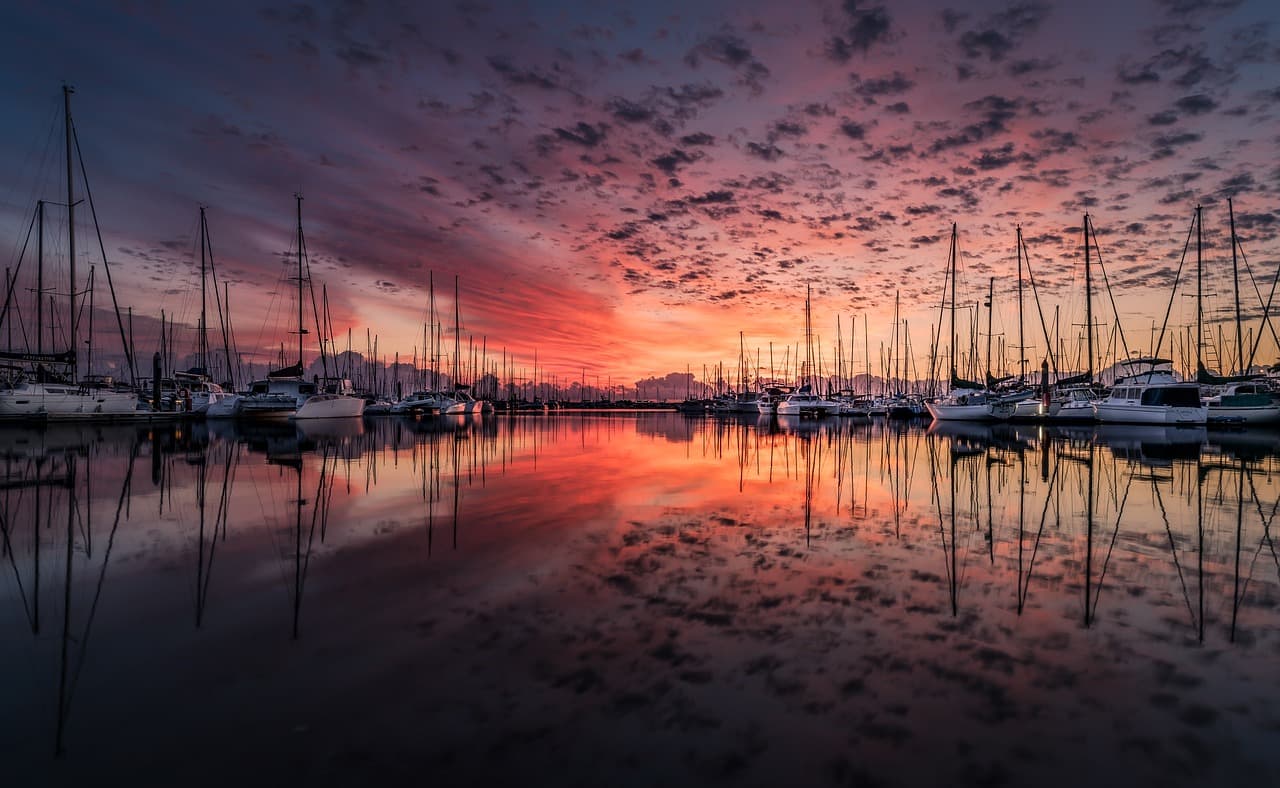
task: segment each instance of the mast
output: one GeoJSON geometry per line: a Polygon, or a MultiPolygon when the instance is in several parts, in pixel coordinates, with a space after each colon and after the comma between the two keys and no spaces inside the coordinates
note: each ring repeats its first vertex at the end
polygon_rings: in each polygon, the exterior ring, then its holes
{"type": "Polygon", "coordinates": [[[957,371],[955,355],[955,348],[957,340],[955,330],[955,305],[956,293],[955,280],[957,248],[957,224],[953,222],[950,251],[951,269],[951,304],[949,326],[951,341],[949,352],[949,359],[951,376],[954,381],[957,371]]]}
{"type": "Polygon", "coordinates": [[[38,247],[36,304],[37,312],[36,335],[36,349],[38,354],[43,353],[44,318],[44,301],[43,297],[44,291],[43,277],[44,265],[44,200],[39,200],[37,205],[38,247]]]}
{"type": "Polygon", "coordinates": [[[1023,382],[1027,381],[1027,337],[1023,333],[1023,226],[1018,225],[1018,381],[1023,382]]]}
{"type": "Polygon", "coordinates": [[[1202,245],[1201,220],[1202,210],[1201,206],[1197,205],[1195,217],[1197,236],[1197,283],[1196,306],[1197,344],[1196,351],[1197,371],[1202,367],[1202,346],[1203,342],[1202,311],[1202,245]]]}
{"type": "Polygon", "coordinates": [[[297,250],[298,304],[297,312],[298,326],[298,366],[302,368],[303,356],[303,337],[305,333],[303,322],[303,241],[301,211],[302,197],[300,193],[295,193],[297,216],[297,250]]]}
{"type": "Polygon", "coordinates": [[[986,372],[987,376],[991,376],[991,363],[993,331],[994,291],[994,277],[989,277],[989,292],[986,305],[988,309],[988,320],[986,348],[986,372]]]}
{"type": "Polygon", "coordinates": [[[200,230],[201,299],[199,326],[199,351],[200,367],[208,374],[207,322],[206,305],[207,301],[206,288],[206,225],[205,206],[199,206],[200,230]]]}
{"type": "Polygon", "coordinates": [[[75,361],[78,331],[78,316],[76,306],[76,265],[75,242],[75,204],[72,149],[73,145],[73,134],[70,98],[74,88],[63,84],[66,161],[66,187],[68,218],[68,255],[69,281],[70,329],[71,379],[74,383],[78,378],[78,365],[75,361]]]}
{"type": "Polygon", "coordinates": [[[1236,375],[1242,375],[1246,372],[1244,362],[1243,349],[1241,303],[1240,302],[1236,239],[1232,198],[1228,198],[1229,217],[1232,249],[1232,267],[1235,305],[1235,322],[1238,360],[1236,375]]]}
{"type": "MultiPolygon", "coordinates": [[[[1087,371],[1090,383],[1093,383],[1094,371],[1093,317],[1092,312],[1091,288],[1090,227],[1090,220],[1087,212],[1084,216],[1085,266],[1086,318],[1087,371]]],[[[1055,314],[1055,330],[1057,320],[1055,314]]]]}
{"type": "Polygon", "coordinates": [[[458,292],[459,294],[458,281],[459,277],[455,273],[455,346],[453,378],[453,386],[456,392],[458,386],[459,376],[460,340],[460,309],[458,301],[458,292]]]}

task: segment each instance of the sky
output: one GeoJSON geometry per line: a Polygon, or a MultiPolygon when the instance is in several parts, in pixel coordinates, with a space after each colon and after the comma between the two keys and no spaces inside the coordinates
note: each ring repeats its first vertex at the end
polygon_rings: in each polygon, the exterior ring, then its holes
{"type": "MultiPolygon", "coordinates": [[[[242,351],[293,342],[287,261],[295,248],[295,193],[300,193],[311,274],[326,288],[340,349],[350,327],[362,351],[366,328],[378,335],[381,354],[421,346],[430,274],[450,345],[455,275],[464,336],[529,368],[535,355],[548,374],[632,380],[738,358],[739,332],[765,368],[771,342],[777,367],[803,337],[806,284],[813,290],[813,328],[829,361],[839,315],[847,357],[852,318],[858,366],[892,338],[895,294],[916,356],[923,360],[939,319],[952,223],[958,226],[960,323],[966,327],[994,278],[996,344],[1017,345],[1015,232],[1021,226],[1049,332],[1072,338],[1083,324],[1082,216],[1090,213],[1111,292],[1095,292],[1104,335],[1120,316],[1130,350],[1148,349],[1170,303],[1171,338],[1194,322],[1194,298],[1170,296],[1196,206],[1202,204],[1206,307],[1213,337],[1233,302],[1226,198],[1232,198],[1241,247],[1256,283],[1241,284],[1245,314],[1259,315],[1280,259],[1280,14],[1271,3],[1234,0],[1051,3],[809,2],[791,3],[351,2],[282,4],[6,3],[0,11],[0,92],[7,118],[0,130],[0,238],[8,266],[16,267],[36,199],[66,199],[61,189],[60,86],[72,83],[76,127],[117,292],[146,337],[162,309],[185,326],[196,321],[198,206],[206,206],[213,248],[242,351]]],[[[1024,342],[1037,367],[1046,341],[1028,292],[1024,342]]],[[[95,242],[81,241],[81,270],[102,257],[95,242]]],[[[1194,294],[1194,240],[1179,292],[1194,294]]],[[[1268,338],[1258,360],[1275,361],[1276,344],[1268,338]]]]}

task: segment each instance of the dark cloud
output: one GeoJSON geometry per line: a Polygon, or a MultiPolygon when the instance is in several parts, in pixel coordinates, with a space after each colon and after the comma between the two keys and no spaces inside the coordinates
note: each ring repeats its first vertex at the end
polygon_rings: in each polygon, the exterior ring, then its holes
{"type": "Polygon", "coordinates": [[[1221,81],[1231,76],[1230,70],[1215,65],[1207,55],[1203,44],[1190,44],[1175,48],[1166,48],[1142,61],[1122,61],[1116,73],[1120,82],[1131,85],[1157,82],[1171,76],[1171,81],[1179,87],[1188,88],[1209,80],[1221,81]]]}
{"type": "Polygon", "coordinates": [[[715,139],[712,135],[701,132],[697,132],[680,137],[680,142],[687,146],[708,146],[714,144],[715,139]]]}
{"type": "Polygon", "coordinates": [[[746,151],[751,155],[767,161],[774,161],[784,156],[783,151],[776,146],[770,143],[764,144],[753,142],[748,142],[745,147],[746,151]]]}
{"type": "Polygon", "coordinates": [[[485,59],[491,69],[497,73],[508,84],[514,86],[526,86],[535,87],[545,90],[554,90],[560,87],[559,82],[551,76],[533,69],[525,69],[517,68],[506,56],[490,56],[485,59]]]}
{"type": "Polygon", "coordinates": [[[895,70],[890,76],[875,78],[863,78],[856,74],[851,74],[850,79],[854,86],[854,92],[863,98],[872,99],[883,96],[899,95],[907,92],[914,87],[916,83],[906,75],[895,70]]]}
{"type": "Polygon", "coordinates": [[[1184,97],[1176,101],[1175,106],[1181,111],[1191,115],[1197,115],[1210,112],[1218,106],[1218,102],[1203,94],[1197,94],[1184,97]]]}
{"type": "Polygon", "coordinates": [[[941,11],[940,16],[945,32],[953,34],[960,24],[970,18],[970,13],[947,8],[941,11]]]}
{"type": "Polygon", "coordinates": [[[754,95],[763,92],[762,80],[770,75],[769,69],[754,56],[752,51],[743,39],[726,33],[707,36],[686,54],[685,63],[697,69],[703,59],[714,61],[730,67],[739,75],[739,83],[748,87],[754,95]]]}
{"type": "Polygon", "coordinates": [[[988,95],[982,99],[964,104],[964,109],[970,113],[975,113],[981,116],[979,120],[963,127],[959,132],[935,140],[930,147],[930,153],[936,153],[948,149],[962,147],[1008,131],[1008,122],[1014,118],[1025,103],[1022,99],[1011,99],[994,95],[988,95]]]}
{"type": "Polygon", "coordinates": [[[1174,111],[1163,111],[1149,116],[1146,121],[1151,125],[1156,126],[1162,126],[1171,125],[1177,122],[1179,117],[1174,111]]]}
{"type": "Polygon", "coordinates": [[[668,153],[657,157],[651,160],[651,164],[661,170],[668,175],[672,175],[676,174],[679,168],[695,161],[702,156],[699,155],[692,155],[680,149],[673,149],[668,153]]]}
{"type": "Polygon", "coordinates": [[[1160,5],[1170,17],[1181,19],[1199,17],[1231,11],[1240,6],[1243,0],[1157,0],[1158,5],[1160,5]]]}
{"type": "Polygon", "coordinates": [[[884,107],[885,111],[896,114],[907,114],[911,111],[909,105],[905,102],[897,102],[884,107]]]}
{"type": "Polygon", "coordinates": [[[850,139],[857,140],[865,139],[866,129],[864,125],[846,118],[841,123],[839,127],[841,132],[850,139]]]}
{"type": "Polygon", "coordinates": [[[691,196],[685,199],[688,203],[696,205],[732,203],[734,199],[734,192],[726,190],[713,190],[699,196],[691,196]]]}
{"type": "Polygon", "coordinates": [[[1019,153],[1015,151],[1015,145],[1011,142],[1007,142],[997,148],[982,148],[980,155],[972,160],[972,166],[981,171],[989,171],[1003,168],[1015,163],[1034,163],[1035,159],[1026,153],[1019,153]]]}
{"type": "Polygon", "coordinates": [[[1157,136],[1152,142],[1153,150],[1152,159],[1161,159],[1175,155],[1176,149],[1197,142],[1203,138],[1200,133],[1187,132],[1157,136]]]}
{"type": "Polygon", "coordinates": [[[586,147],[596,147],[604,140],[608,127],[603,124],[595,125],[580,121],[571,129],[555,128],[554,132],[559,139],[586,147]]]}
{"type": "Polygon", "coordinates": [[[630,123],[643,123],[652,120],[656,113],[650,108],[622,98],[615,97],[607,102],[606,108],[616,119],[630,123]]]}
{"type": "Polygon", "coordinates": [[[838,34],[829,39],[826,46],[827,56],[836,62],[845,63],[857,52],[866,53],[875,44],[889,41],[892,36],[892,21],[887,11],[883,6],[866,4],[860,0],[844,0],[841,7],[841,16],[837,22],[838,34]]]}
{"type": "Polygon", "coordinates": [[[1011,52],[1020,47],[1026,38],[1035,32],[1049,15],[1051,8],[1048,4],[1028,1],[1015,3],[1000,11],[986,17],[978,28],[968,30],[961,34],[958,43],[964,55],[970,59],[985,59],[989,62],[1000,62],[1011,52]]]}
{"type": "Polygon", "coordinates": [[[1022,60],[1016,60],[1009,63],[1007,71],[1012,77],[1024,76],[1028,74],[1048,72],[1056,68],[1060,64],[1056,59],[1048,58],[1033,58],[1022,60]]]}
{"type": "Polygon", "coordinates": [[[767,135],[770,142],[776,141],[781,138],[799,138],[807,135],[808,129],[804,124],[792,121],[777,121],[772,127],[767,135]]]}

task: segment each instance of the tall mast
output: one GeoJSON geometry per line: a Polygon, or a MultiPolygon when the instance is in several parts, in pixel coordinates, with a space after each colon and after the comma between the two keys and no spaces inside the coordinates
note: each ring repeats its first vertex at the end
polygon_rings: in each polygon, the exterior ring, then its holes
{"type": "Polygon", "coordinates": [[[955,354],[957,340],[955,330],[956,268],[957,244],[957,224],[953,222],[950,253],[951,269],[951,291],[950,330],[951,341],[949,351],[949,358],[951,375],[954,380],[956,376],[957,368],[955,354]]]}
{"type": "Polygon", "coordinates": [[[986,372],[987,376],[991,376],[991,364],[993,329],[994,293],[994,277],[989,277],[989,292],[986,305],[988,309],[988,319],[986,349],[986,372]]]}
{"type": "Polygon", "coordinates": [[[459,291],[458,282],[459,277],[455,273],[455,348],[454,361],[453,384],[456,391],[459,380],[460,336],[460,307],[458,301],[458,295],[459,291]]]}
{"type": "Polygon", "coordinates": [[[1242,375],[1246,373],[1243,352],[1241,305],[1239,293],[1239,282],[1237,262],[1237,253],[1233,206],[1232,199],[1228,198],[1229,215],[1233,266],[1233,278],[1235,305],[1237,352],[1238,359],[1236,375],[1242,375]]]}
{"type": "Polygon", "coordinates": [[[1085,271],[1086,319],[1087,372],[1089,376],[1089,382],[1093,381],[1094,366],[1093,324],[1091,290],[1090,225],[1089,215],[1085,213],[1084,218],[1085,271]]]}
{"type": "Polygon", "coordinates": [[[37,263],[37,278],[36,301],[37,316],[36,331],[36,349],[38,354],[43,352],[44,320],[44,286],[43,282],[44,260],[44,201],[40,199],[37,203],[38,248],[37,263]]]}
{"type": "Polygon", "coordinates": [[[439,391],[438,380],[437,357],[435,319],[434,280],[432,270],[429,274],[429,318],[430,350],[431,372],[432,376],[431,389],[434,393],[439,391]]]}
{"type": "Polygon", "coordinates": [[[302,200],[302,194],[295,193],[297,217],[297,246],[298,308],[297,312],[298,324],[298,365],[302,367],[303,357],[303,337],[305,333],[303,322],[303,240],[301,210],[302,200]]]}
{"type": "Polygon", "coordinates": [[[71,378],[74,383],[78,377],[78,365],[75,361],[78,339],[78,316],[76,306],[76,264],[75,241],[75,204],[72,149],[73,143],[73,131],[70,101],[73,88],[63,84],[65,129],[67,205],[68,215],[68,250],[70,321],[71,378]]]}
{"type": "Polygon", "coordinates": [[[1019,338],[1019,361],[1018,365],[1020,381],[1025,381],[1026,375],[1026,368],[1024,326],[1024,301],[1022,267],[1022,235],[1020,225],[1017,229],[1017,250],[1016,248],[1018,271],[1018,316],[1019,338]]]}
{"type": "Polygon", "coordinates": [[[207,300],[206,291],[206,224],[205,207],[201,205],[199,209],[200,221],[200,242],[201,284],[201,302],[199,324],[199,365],[208,374],[208,362],[207,357],[208,353],[206,328],[207,324],[206,304],[207,300]]]}
{"type": "Polygon", "coordinates": [[[1197,343],[1196,350],[1197,372],[1202,364],[1202,346],[1203,342],[1202,311],[1202,244],[1201,221],[1202,211],[1201,206],[1197,205],[1195,216],[1195,220],[1197,232],[1197,284],[1196,307],[1197,343]]]}

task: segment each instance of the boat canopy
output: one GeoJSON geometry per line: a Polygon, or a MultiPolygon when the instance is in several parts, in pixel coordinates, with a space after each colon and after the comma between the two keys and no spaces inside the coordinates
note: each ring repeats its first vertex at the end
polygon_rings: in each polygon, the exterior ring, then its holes
{"type": "Polygon", "coordinates": [[[1206,370],[1202,362],[1198,362],[1196,378],[1197,382],[1204,385],[1225,385],[1231,383],[1236,383],[1250,381],[1259,379],[1262,376],[1256,375],[1216,376],[1206,370]]]}
{"type": "Polygon", "coordinates": [[[268,372],[268,378],[297,378],[303,376],[303,364],[299,362],[294,365],[277,370],[268,372]]]}

